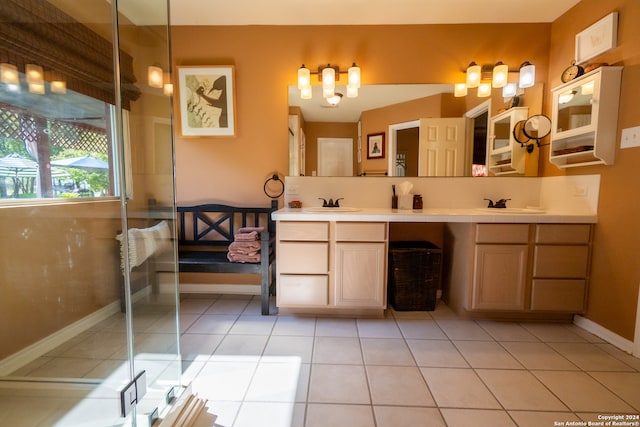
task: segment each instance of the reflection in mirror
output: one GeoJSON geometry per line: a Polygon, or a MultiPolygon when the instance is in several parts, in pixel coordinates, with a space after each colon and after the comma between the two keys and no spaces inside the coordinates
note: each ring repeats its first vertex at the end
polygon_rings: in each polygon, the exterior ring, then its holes
{"type": "Polygon", "coordinates": [[[579,86],[560,94],[558,98],[558,114],[556,126],[556,131],[558,133],[590,125],[592,118],[592,106],[594,86],[595,80],[590,80],[579,86]]]}
{"type": "MultiPolygon", "coordinates": [[[[314,86],[312,99],[306,100],[300,99],[300,92],[296,86],[290,86],[288,91],[289,109],[289,121],[290,175],[321,175],[323,170],[337,170],[333,165],[323,165],[325,158],[344,157],[340,154],[319,155],[318,139],[336,140],[330,146],[338,146],[337,141],[351,138],[353,149],[353,174],[368,174],[418,176],[418,131],[420,124],[416,119],[423,117],[462,117],[464,110],[464,100],[452,98],[453,85],[445,84],[403,84],[401,85],[362,85],[357,98],[343,97],[338,106],[332,107],[323,99],[320,86],[314,86]],[[378,159],[374,162],[367,163],[367,134],[389,131],[389,125],[407,122],[409,120],[418,122],[408,128],[400,126],[401,132],[397,135],[387,135],[385,158],[378,159]],[[423,104],[428,103],[423,100],[431,100],[426,109],[423,104]],[[455,104],[456,108],[444,104],[455,104]]],[[[345,88],[337,85],[336,92],[340,92],[345,88]]],[[[321,153],[328,153],[325,148],[321,153]]]]}

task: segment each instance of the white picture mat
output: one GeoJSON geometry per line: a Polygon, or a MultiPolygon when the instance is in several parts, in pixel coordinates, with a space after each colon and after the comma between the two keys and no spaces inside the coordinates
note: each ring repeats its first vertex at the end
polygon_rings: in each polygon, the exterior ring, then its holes
{"type": "Polygon", "coordinates": [[[618,12],[613,12],[576,35],[575,52],[576,63],[581,64],[615,47],[617,43],[617,34],[618,12]]]}

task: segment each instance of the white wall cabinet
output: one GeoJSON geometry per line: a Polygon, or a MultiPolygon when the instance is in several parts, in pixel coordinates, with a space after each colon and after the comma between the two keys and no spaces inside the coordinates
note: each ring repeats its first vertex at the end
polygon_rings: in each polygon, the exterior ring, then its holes
{"type": "Polygon", "coordinates": [[[488,170],[495,175],[509,175],[520,174],[525,174],[526,150],[515,139],[513,135],[513,130],[517,122],[528,119],[528,107],[513,107],[504,112],[490,118],[489,123],[489,132],[487,148],[488,170]]]}
{"type": "Polygon", "coordinates": [[[617,135],[618,112],[622,67],[603,66],[574,80],[552,89],[553,99],[551,143],[549,153],[549,161],[561,169],[588,165],[601,164],[610,165],[614,163],[617,135]]]}

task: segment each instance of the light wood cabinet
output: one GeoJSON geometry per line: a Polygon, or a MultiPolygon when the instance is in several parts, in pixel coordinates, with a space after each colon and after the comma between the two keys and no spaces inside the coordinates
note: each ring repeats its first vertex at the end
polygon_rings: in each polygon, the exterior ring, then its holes
{"type": "Polygon", "coordinates": [[[587,292],[591,251],[592,224],[475,224],[451,223],[446,225],[445,256],[445,280],[443,294],[444,301],[457,311],[491,317],[492,313],[504,316],[541,319],[554,319],[570,313],[578,313],[584,311],[587,292]]]}
{"type": "Polygon", "coordinates": [[[538,311],[559,311],[576,313],[583,312],[585,307],[590,264],[591,240],[591,226],[586,224],[537,224],[535,228],[535,244],[533,266],[533,275],[531,295],[531,310],[538,311]]]}
{"type": "Polygon", "coordinates": [[[276,303],[280,308],[323,311],[353,309],[383,310],[386,306],[387,237],[389,224],[381,222],[330,222],[278,221],[277,266],[278,281],[276,303]]]}

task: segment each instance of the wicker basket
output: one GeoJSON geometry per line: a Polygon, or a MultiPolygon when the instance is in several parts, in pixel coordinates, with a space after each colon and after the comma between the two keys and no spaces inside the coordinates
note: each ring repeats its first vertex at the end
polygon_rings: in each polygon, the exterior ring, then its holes
{"type": "Polygon", "coordinates": [[[388,300],[396,311],[431,311],[435,310],[437,291],[440,285],[442,261],[442,250],[432,243],[424,241],[412,241],[408,242],[391,242],[389,251],[388,300]]]}

